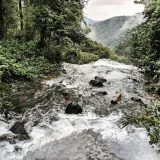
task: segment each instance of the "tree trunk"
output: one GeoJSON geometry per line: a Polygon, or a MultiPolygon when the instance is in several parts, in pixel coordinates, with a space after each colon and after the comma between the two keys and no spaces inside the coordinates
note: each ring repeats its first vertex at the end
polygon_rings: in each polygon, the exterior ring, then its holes
{"type": "Polygon", "coordinates": [[[40,46],[42,49],[45,45],[45,41],[46,33],[46,28],[47,30],[46,26],[42,26],[40,34],[41,35],[40,42],[40,46]]]}
{"type": "Polygon", "coordinates": [[[23,30],[23,17],[22,4],[22,0],[19,0],[19,8],[20,22],[20,29],[23,30]]]}
{"type": "Polygon", "coordinates": [[[4,34],[4,26],[3,13],[3,0],[0,0],[0,40],[3,38],[4,34]]]}

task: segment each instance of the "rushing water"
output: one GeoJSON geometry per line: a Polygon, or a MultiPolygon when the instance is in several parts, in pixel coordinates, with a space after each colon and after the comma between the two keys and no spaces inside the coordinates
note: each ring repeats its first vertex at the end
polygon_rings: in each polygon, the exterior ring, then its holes
{"type": "Polygon", "coordinates": [[[152,100],[142,88],[141,85],[143,81],[143,75],[141,75],[136,67],[130,66],[107,60],[98,60],[100,61],[85,65],[79,65],[63,64],[68,74],[63,74],[57,78],[49,81],[42,82],[50,86],[46,91],[35,93],[35,99],[40,95],[49,95],[54,92],[47,101],[44,98],[44,103],[38,104],[32,109],[28,110],[22,117],[20,115],[6,122],[3,117],[0,117],[0,137],[6,135],[11,138],[14,135],[8,129],[20,118],[26,121],[25,127],[31,139],[23,141],[17,141],[13,144],[4,140],[0,142],[0,160],[62,160],[89,160],[93,159],[98,160],[160,160],[160,155],[156,154],[156,149],[151,147],[148,142],[149,141],[145,129],[132,126],[128,126],[122,129],[121,128],[119,122],[124,113],[133,114],[131,113],[141,109],[152,100]],[[65,106],[59,104],[59,100],[62,100],[61,93],[55,96],[57,87],[68,91],[71,95],[70,101],[79,100],[83,105],[83,113],[79,115],[69,115],[64,113],[65,106]],[[102,88],[95,88],[90,86],[88,82],[96,76],[101,76],[107,79],[107,81],[102,88]],[[118,104],[114,106],[109,103],[114,98],[117,93],[121,93],[122,97],[118,104]],[[103,96],[96,95],[101,91],[107,91],[108,95],[103,96]],[[130,99],[134,97],[134,99],[141,97],[141,101],[134,101],[130,99]]]}

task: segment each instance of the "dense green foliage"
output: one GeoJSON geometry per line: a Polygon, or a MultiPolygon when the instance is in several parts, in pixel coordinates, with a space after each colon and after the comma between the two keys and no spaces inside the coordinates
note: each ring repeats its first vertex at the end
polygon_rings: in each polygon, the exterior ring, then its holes
{"type": "Polygon", "coordinates": [[[143,13],[146,20],[145,22],[131,30],[126,35],[125,39],[118,45],[116,50],[118,54],[123,55],[128,58],[128,62],[129,61],[141,68],[144,69],[146,74],[158,81],[158,80],[160,76],[160,29],[160,1],[158,0],[154,0],[146,6],[144,11],[143,13]]]}
{"type": "MultiPolygon", "coordinates": [[[[117,53],[126,57],[128,62],[138,66],[139,67],[144,71],[150,80],[151,83],[149,87],[150,88],[154,89],[158,95],[159,97],[160,93],[160,39],[160,0],[152,0],[151,2],[147,4],[143,13],[146,20],[145,22],[131,30],[127,33],[125,38],[117,47],[117,53]]],[[[150,106],[139,114],[130,116],[126,116],[126,117],[123,122],[124,125],[133,124],[137,124],[145,127],[150,137],[150,144],[157,144],[160,148],[160,99],[154,106],[150,106]]],[[[137,1],[138,3],[142,3],[144,1],[137,1]]]]}
{"type": "Polygon", "coordinates": [[[83,9],[86,3],[86,0],[66,0],[62,1],[58,0],[41,0],[43,1],[35,0],[10,0],[8,1],[0,0],[0,80],[4,80],[9,77],[17,76],[21,76],[27,78],[36,78],[44,74],[54,70],[64,61],[72,63],[87,63],[93,60],[97,60],[98,58],[109,57],[110,53],[109,49],[88,39],[86,35],[89,31],[88,27],[82,26],[82,21],[84,20],[83,13],[83,9]]]}
{"type": "Polygon", "coordinates": [[[36,57],[34,54],[35,53],[34,48],[35,47],[34,44],[29,43],[19,44],[18,42],[14,41],[10,41],[3,43],[2,41],[0,44],[0,54],[1,52],[0,59],[0,79],[4,80],[9,77],[23,76],[24,78],[28,78],[30,79],[38,77],[36,76],[41,76],[46,70],[47,72],[53,70],[54,66],[55,65],[49,64],[48,63],[46,59],[45,59],[43,55],[39,56],[36,57]]]}

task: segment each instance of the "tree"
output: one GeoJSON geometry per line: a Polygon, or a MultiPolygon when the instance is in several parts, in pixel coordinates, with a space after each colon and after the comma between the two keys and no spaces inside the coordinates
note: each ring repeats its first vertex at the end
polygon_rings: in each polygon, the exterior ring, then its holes
{"type": "Polygon", "coordinates": [[[20,28],[22,32],[23,29],[23,15],[22,4],[22,0],[19,0],[18,5],[19,3],[19,9],[20,23],[20,28]]]}
{"type": "Polygon", "coordinates": [[[5,37],[9,29],[15,29],[17,24],[17,9],[16,11],[17,7],[17,3],[16,1],[18,0],[10,0],[4,1],[6,0],[0,0],[0,40],[5,37]]]}
{"type": "Polygon", "coordinates": [[[134,65],[136,65],[141,68],[145,69],[146,73],[152,77],[156,78],[158,80],[160,73],[159,69],[160,65],[159,61],[160,57],[160,30],[159,31],[160,25],[160,0],[153,0],[146,6],[144,11],[143,13],[146,20],[145,22],[134,28],[129,32],[128,33],[126,37],[128,38],[123,47],[120,48],[124,48],[127,46],[127,50],[129,57],[134,65]]]}
{"type": "Polygon", "coordinates": [[[4,34],[3,27],[4,29],[4,24],[3,11],[3,0],[0,0],[0,40],[3,38],[4,34]]]}

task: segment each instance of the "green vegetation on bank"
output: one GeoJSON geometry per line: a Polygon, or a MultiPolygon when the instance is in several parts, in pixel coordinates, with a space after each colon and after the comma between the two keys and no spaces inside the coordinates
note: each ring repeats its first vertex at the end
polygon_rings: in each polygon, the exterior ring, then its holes
{"type": "Polygon", "coordinates": [[[10,77],[22,77],[26,78],[33,79],[40,77],[44,74],[56,70],[61,64],[64,61],[72,63],[87,63],[91,61],[96,60],[99,58],[108,58],[110,54],[110,50],[108,48],[101,45],[87,38],[88,31],[89,31],[88,27],[82,27],[82,21],[84,20],[83,13],[83,9],[86,3],[86,0],[66,0],[62,1],[56,0],[53,1],[49,0],[41,0],[43,1],[35,0],[23,0],[10,0],[8,1],[0,0],[0,80],[4,81],[10,77]]]}
{"type": "Polygon", "coordinates": [[[159,84],[158,82],[160,77],[160,26],[160,1],[158,0],[152,0],[145,8],[144,13],[143,11],[144,17],[145,19],[146,17],[146,21],[134,28],[127,32],[127,33],[123,41],[117,46],[116,51],[117,54],[126,57],[127,61],[137,66],[145,71],[146,75],[159,84]]]}
{"type": "Polygon", "coordinates": [[[122,119],[122,122],[123,126],[128,126],[126,125],[132,124],[140,126],[145,127],[147,131],[150,138],[149,144],[154,145],[156,144],[160,149],[160,100],[158,100],[152,107],[150,106],[139,113],[138,113],[134,115],[128,115],[122,119]]]}
{"type": "MultiPolygon", "coordinates": [[[[150,81],[149,87],[150,91],[154,91],[157,95],[157,100],[160,95],[160,0],[151,0],[150,3],[145,6],[145,9],[143,13],[146,20],[143,23],[127,32],[125,37],[123,41],[122,40],[116,48],[116,53],[121,56],[125,57],[125,61],[129,63],[133,64],[137,66],[143,70],[150,81]]],[[[158,100],[154,106],[150,106],[140,113],[137,113],[137,115],[130,115],[126,116],[123,122],[124,125],[133,124],[137,124],[146,128],[147,132],[150,137],[150,144],[157,144],[160,148],[160,100],[158,100]]],[[[141,3],[146,2],[141,0],[142,1],[136,1],[137,3],[141,3]]]]}

